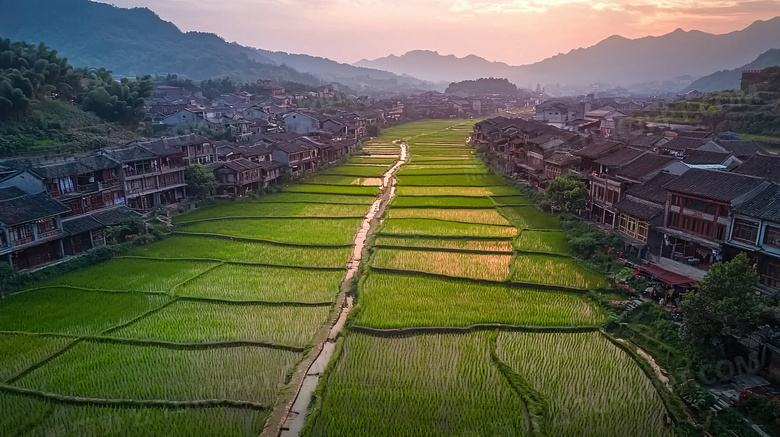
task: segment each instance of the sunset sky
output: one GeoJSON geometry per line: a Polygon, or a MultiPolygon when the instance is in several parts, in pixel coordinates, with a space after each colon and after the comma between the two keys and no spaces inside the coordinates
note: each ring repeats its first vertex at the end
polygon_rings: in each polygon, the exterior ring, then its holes
{"type": "Polygon", "coordinates": [[[315,55],[351,63],[364,58],[372,59],[393,53],[399,55],[413,49],[425,49],[458,56],[475,54],[492,61],[500,61],[515,65],[538,61],[561,52],[592,45],[611,35],[617,34],[631,38],[668,33],[678,28],[721,34],[744,28],[754,21],[780,15],[780,0],[609,0],[595,1],[561,0],[224,0],[105,0],[120,7],[146,6],[184,31],[195,30],[216,33],[227,40],[259,48],[315,55]]]}

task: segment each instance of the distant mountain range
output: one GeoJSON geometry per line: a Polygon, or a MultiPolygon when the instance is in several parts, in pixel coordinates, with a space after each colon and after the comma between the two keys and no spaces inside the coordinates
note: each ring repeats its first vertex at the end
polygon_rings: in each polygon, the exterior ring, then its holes
{"type": "Polygon", "coordinates": [[[735,89],[740,88],[741,74],[743,70],[760,70],[768,67],[780,65],[780,49],[772,49],[760,55],[760,56],[753,61],[739,68],[728,70],[722,70],[704,77],[699,78],[683,91],[688,91],[694,89],[705,92],[711,92],[735,89]]]}
{"type": "Polygon", "coordinates": [[[126,9],[86,0],[0,0],[0,37],[35,43],[43,42],[48,46],[55,48],[75,66],[104,67],[119,75],[131,76],[160,73],[174,73],[196,80],[228,76],[240,81],[253,81],[263,78],[280,82],[289,81],[318,86],[325,82],[338,82],[357,90],[369,87],[375,90],[407,91],[434,88],[433,84],[383,71],[357,67],[323,58],[260,50],[227,42],[214,34],[195,32],[182,32],[173,24],[163,20],[147,8],[126,9]]]}
{"type": "MultiPolygon", "coordinates": [[[[0,37],[36,43],[41,42],[56,49],[74,65],[81,67],[106,67],[121,76],[174,73],[196,80],[228,76],[240,81],[254,81],[261,78],[315,85],[336,81],[358,92],[378,91],[409,92],[435,89],[443,91],[449,82],[491,77],[505,78],[522,87],[540,83],[550,90],[557,85],[578,85],[588,89],[593,84],[672,88],[681,88],[673,78],[684,76],[696,78],[757,63],[755,69],[769,60],[756,58],[771,49],[780,48],[780,17],[765,21],[758,21],[743,30],[721,35],[678,30],[663,36],[632,39],[612,36],[591,47],[573,50],[530,65],[514,66],[499,62],[491,62],[474,55],[464,57],[444,56],[432,51],[415,50],[402,55],[362,61],[351,65],[309,55],[267,51],[230,43],[212,33],[184,32],[146,8],[127,9],[85,0],[0,0],[0,37]]],[[[733,74],[723,82],[729,88],[733,82],[733,74]]],[[[713,83],[716,88],[724,85],[713,83]]]]}
{"type": "Polygon", "coordinates": [[[355,65],[386,70],[398,74],[405,74],[431,81],[456,81],[481,77],[506,77],[512,82],[521,86],[540,83],[549,87],[557,84],[578,85],[603,84],[629,86],[651,83],[661,84],[680,76],[701,77],[720,70],[737,68],[750,62],[768,50],[780,47],[780,16],[767,21],[757,21],[742,30],[720,35],[716,35],[698,31],[684,31],[680,29],[662,36],[630,39],[619,36],[612,36],[590,47],[577,49],[529,65],[513,66],[498,62],[491,62],[474,55],[460,58],[451,55],[444,56],[432,51],[415,50],[400,56],[391,55],[383,58],[359,61],[355,65]]]}

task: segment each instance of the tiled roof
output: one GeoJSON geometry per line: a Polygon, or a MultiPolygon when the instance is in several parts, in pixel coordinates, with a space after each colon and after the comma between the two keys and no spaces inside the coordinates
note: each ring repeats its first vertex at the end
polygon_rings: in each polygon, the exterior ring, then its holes
{"type": "Polygon", "coordinates": [[[717,144],[728,151],[732,152],[737,157],[743,160],[747,159],[757,153],[766,154],[767,152],[762,146],[762,144],[753,140],[717,140],[717,144]]]}
{"type": "Polygon", "coordinates": [[[284,167],[285,166],[281,163],[276,161],[260,161],[256,163],[264,170],[269,170],[276,169],[284,167]]]}
{"type": "Polygon", "coordinates": [[[755,154],[740,165],[734,170],[734,173],[760,177],[767,179],[773,182],[780,183],[780,156],[774,156],[758,154],[755,154]]]}
{"type": "Polygon", "coordinates": [[[60,162],[45,162],[37,163],[32,165],[32,171],[43,179],[54,179],[90,173],[96,171],[118,167],[119,165],[115,160],[103,155],[92,155],[60,162]]]}
{"type": "Polygon", "coordinates": [[[780,185],[776,184],[772,184],[753,198],[745,202],[734,210],[737,213],[744,214],[750,216],[780,223],[780,185]]]}
{"type": "Polygon", "coordinates": [[[296,153],[305,151],[312,150],[313,146],[311,146],[301,143],[293,141],[289,141],[287,142],[281,142],[273,144],[272,148],[281,150],[287,153],[296,153]]]}
{"type": "Polygon", "coordinates": [[[630,163],[637,159],[646,152],[642,150],[631,148],[623,148],[611,152],[597,159],[594,163],[610,167],[619,167],[630,163]]]}
{"type": "Polygon", "coordinates": [[[663,139],[663,136],[651,135],[640,135],[633,138],[628,141],[628,145],[631,146],[650,149],[659,141],[663,139]]]}
{"type": "Polygon", "coordinates": [[[3,201],[23,196],[26,194],[24,191],[14,186],[4,188],[0,188],[0,201],[3,201]]]}
{"type": "Polygon", "coordinates": [[[122,163],[137,161],[157,159],[156,155],[134,145],[127,146],[105,149],[106,153],[111,157],[122,163]]]}
{"type": "Polygon", "coordinates": [[[546,162],[554,165],[561,166],[569,166],[576,165],[580,163],[582,159],[579,157],[575,156],[568,152],[555,152],[552,156],[544,160],[546,162]]]}
{"type": "Polygon", "coordinates": [[[717,201],[730,202],[736,198],[766,183],[763,179],[716,170],[690,169],[677,179],[666,185],[667,190],[698,196],[717,201]]]}
{"type": "Polygon", "coordinates": [[[683,162],[693,165],[718,164],[721,164],[726,161],[731,154],[730,152],[722,152],[706,150],[693,149],[684,150],[684,157],[683,162]]]}
{"type": "Polygon", "coordinates": [[[662,148],[672,150],[683,151],[687,149],[694,149],[700,147],[704,144],[708,142],[708,140],[700,138],[679,137],[679,135],[661,146],[662,148]]]}
{"type": "Polygon", "coordinates": [[[676,159],[672,157],[647,153],[630,163],[621,167],[614,171],[614,174],[625,177],[630,179],[639,180],[664,167],[676,159]]]}
{"type": "Polygon", "coordinates": [[[600,157],[621,146],[621,143],[615,141],[607,140],[603,140],[592,145],[588,146],[576,151],[572,152],[573,154],[587,158],[595,159],[600,157]]]}
{"type": "Polygon", "coordinates": [[[614,205],[616,209],[638,218],[649,221],[651,219],[664,211],[664,207],[654,205],[650,205],[629,199],[624,199],[614,205]]]}
{"type": "Polygon", "coordinates": [[[70,209],[52,197],[48,193],[44,192],[36,194],[27,194],[15,188],[5,188],[0,190],[4,194],[0,194],[0,221],[7,226],[11,226],[35,220],[58,215],[69,211],[70,209]]]}
{"type": "Polygon", "coordinates": [[[140,216],[140,214],[125,205],[115,207],[101,210],[91,214],[95,219],[104,225],[108,226],[112,226],[120,224],[129,217],[136,216],[140,216]]]}
{"type": "Polygon", "coordinates": [[[186,146],[206,143],[210,143],[211,141],[204,137],[196,134],[189,134],[173,137],[167,137],[134,143],[132,143],[160,156],[173,154],[181,152],[181,147],[186,146]]]}
{"type": "Polygon", "coordinates": [[[691,138],[701,139],[705,139],[714,134],[710,131],[698,130],[687,130],[689,131],[682,130],[677,131],[678,137],[691,138]]]}
{"type": "Polygon", "coordinates": [[[643,184],[634,185],[626,191],[626,195],[628,195],[651,202],[659,204],[665,204],[667,197],[667,190],[664,186],[679,177],[669,173],[660,173],[643,184]]]}
{"type": "Polygon", "coordinates": [[[66,219],[62,221],[63,230],[66,235],[77,235],[82,233],[104,228],[105,226],[90,215],[89,215],[66,219]]]}

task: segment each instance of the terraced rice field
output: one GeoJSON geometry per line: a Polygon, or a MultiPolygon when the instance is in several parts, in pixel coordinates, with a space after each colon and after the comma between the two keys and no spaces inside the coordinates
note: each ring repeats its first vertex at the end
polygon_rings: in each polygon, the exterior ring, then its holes
{"type": "Polygon", "coordinates": [[[174,217],[175,234],[161,241],[131,249],[122,257],[50,278],[0,302],[0,435],[65,436],[141,435],[146,436],[259,436],[276,404],[295,393],[290,378],[334,316],[347,265],[353,250],[353,238],[378,191],[378,179],[393,161],[376,159],[372,165],[356,164],[332,169],[318,179],[257,200],[224,201],[174,217]]]}
{"type": "Polygon", "coordinates": [[[443,239],[423,237],[424,238],[402,238],[379,236],[374,241],[374,247],[403,247],[418,248],[443,249],[465,251],[471,251],[504,252],[511,253],[513,249],[512,245],[509,240],[504,241],[500,240],[480,240],[458,239],[445,240],[443,239]]]}
{"type": "Polygon", "coordinates": [[[598,325],[604,318],[602,313],[595,305],[583,298],[573,294],[534,290],[501,284],[476,284],[463,281],[372,272],[360,286],[361,308],[355,319],[355,324],[376,328],[398,328],[422,326],[450,326],[461,327],[476,324],[502,323],[507,325],[556,326],[598,325]]]}
{"type": "Polygon", "coordinates": [[[301,381],[343,302],[345,269],[353,250],[353,238],[380,188],[366,185],[399,159],[401,147],[394,140],[404,139],[411,155],[397,179],[397,195],[377,219],[356,287],[355,305],[323,374],[301,436],[584,436],[670,436],[662,400],[633,358],[598,331],[606,314],[585,296],[584,289],[607,286],[605,279],[581,267],[569,254],[558,219],[535,208],[516,189],[488,171],[465,143],[474,121],[443,120],[411,123],[388,129],[364,147],[361,155],[281,192],[253,201],[222,202],[175,217],[175,234],[159,242],[134,248],[123,257],[36,283],[28,291],[0,301],[0,435],[64,436],[107,435],[180,436],[258,436],[266,426],[275,437],[301,381]]]}
{"type": "Polygon", "coordinates": [[[395,236],[400,235],[434,236],[441,237],[465,237],[486,238],[503,239],[515,237],[518,232],[516,228],[509,226],[492,225],[468,223],[435,219],[404,218],[400,219],[389,220],[380,230],[379,235],[391,235],[395,236]]]}
{"type": "Polygon", "coordinates": [[[183,225],[178,228],[182,233],[197,234],[218,235],[256,240],[273,241],[283,243],[307,245],[347,245],[351,244],[354,234],[362,222],[361,218],[318,219],[314,218],[250,219],[217,220],[183,225]]]}
{"type": "Polygon", "coordinates": [[[597,332],[573,334],[538,334],[503,332],[497,338],[497,356],[502,361],[546,398],[547,408],[542,413],[547,432],[551,435],[562,436],[574,436],[591,435],[620,437],[625,436],[669,436],[674,434],[665,425],[664,406],[651,382],[631,358],[597,332]]]}
{"type": "Polygon", "coordinates": [[[436,435],[665,436],[674,433],[664,421],[665,408],[648,377],[627,353],[613,345],[598,330],[605,318],[604,312],[584,295],[586,289],[608,286],[606,279],[583,268],[572,257],[558,219],[539,210],[518,191],[487,171],[464,144],[471,124],[446,121],[413,123],[383,133],[407,140],[411,157],[397,176],[397,195],[383,216],[372,245],[369,269],[359,281],[351,328],[341,341],[318,388],[319,394],[302,434],[306,436],[423,436],[436,435]]]}
{"type": "Polygon", "coordinates": [[[510,226],[509,221],[492,208],[488,209],[444,209],[446,210],[432,208],[428,209],[418,208],[402,209],[404,208],[393,208],[388,211],[387,218],[391,220],[394,219],[433,219],[467,223],[491,225],[510,226]]]}
{"type": "Polygon", "coordinates": [[[423,335],[404,338],[383,338],[360,334],[351,334],[344,340],[340,355],[332,367],[323,388],[321,408],[310,419],[311,427],[303,434],[315,436],[420,436],[447,435],[525,435],[528,427],[522,413],[522,403],[513,388],[491,362],[488,334],[423,335]]]}

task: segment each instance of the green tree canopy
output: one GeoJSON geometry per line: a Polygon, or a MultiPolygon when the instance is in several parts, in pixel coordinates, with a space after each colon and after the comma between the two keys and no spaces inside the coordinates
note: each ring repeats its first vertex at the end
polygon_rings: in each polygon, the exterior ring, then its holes
{"type": "Polygon", "coordinates": [[[187,188],[188,194],[199,199],[205,198],[219,186],[215,179],[213,173],[200,164],[194,164],[189,166],[188,166],[185,172],[185,180],[187,184],[187,188]]]}
{"type": "Polygon", "coordinates": [[[682,310],[685,318],[680,331],[681,338],[697,351],[712,351],[712,340],[720,336],[731,334],[739,336],[751,333],[764,319],[768,312],[765,299],[757,295],[754,288],[758,282],[758,277],[746,255],[742,253],[729,262],[713,264],[702,280],[698,282],[697,290],[686,293],[682,301],[682,310]]]}
{"type": "Polygon", "coordinates": [[[549,184],[546,190],[547,197],[551,204],[555,207],[569,212],[573,212],[579,210],[584,209],[586,205],[587,193],[584,182],[576,178],[566,176],[564,177],[558,177],[549,184]]]}

